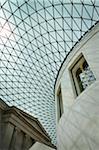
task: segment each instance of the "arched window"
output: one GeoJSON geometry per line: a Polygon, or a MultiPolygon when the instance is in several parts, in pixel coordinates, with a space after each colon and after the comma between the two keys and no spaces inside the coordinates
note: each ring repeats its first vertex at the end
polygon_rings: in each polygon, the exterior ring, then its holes
{"type": "Polygon", "coordinates": [[[72,76],[75,89],[76,93],[76,95],[78,95],[83,91],[96,80],[94,75],[89,66],[83,55],[80,55],[82,56],[78,59],[79,60],[75,62],[73,68],[72,66],[71,72],[72,76]]]}

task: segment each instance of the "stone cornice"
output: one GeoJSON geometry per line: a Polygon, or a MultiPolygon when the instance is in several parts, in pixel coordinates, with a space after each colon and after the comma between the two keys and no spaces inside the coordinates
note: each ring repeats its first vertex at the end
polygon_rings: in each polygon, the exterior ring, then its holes
{"type": "Polygon", "coordinates": [[[3,115],[3,120],[5,123],[9,123],[16,127],[17,127],[22,131],[28,135],[36,141],[40,142],[41,143],[46,144],[46,145],[51,147],[55,149],[56,147],[51,143],[51,139],[50,138],[38,120],[38,119],[26,113],[19,109],[14,106],[11,106],[11,107],[6,104],[1,100],[0,101],[0,105],[1,105],[0,107],[2,107],[3,112],[4,110],[3,115]]]}

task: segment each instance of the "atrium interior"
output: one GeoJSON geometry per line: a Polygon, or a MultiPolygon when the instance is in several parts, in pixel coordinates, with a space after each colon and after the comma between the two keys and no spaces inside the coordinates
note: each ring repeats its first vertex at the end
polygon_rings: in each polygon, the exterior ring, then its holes
{"type": "MultiPolygon", "coordinates": [[[[1,150],[40,150],[52,150],[56,149],[61,150],[99,150],[99,102],[98,98],[99,82],[99,73],[98,69],[99,65],[99,0],[1,0],[0,5],[0,120],[1,124],[0,127],[1,131],[3,126],[4,133],[3,145],[7,146],[1,150]],[[16,142],[19,138],[22,143],[16,142]],[[9,143],[7,140],[8,136],[10,137],[9,143]],[[27,140],[26,136],[29,136],[29,140],[27,140]],[[21,133],[18,133],[20,129],[21,133]]],[[[0,145],[2,145],[1,141],[0,145]]]]}

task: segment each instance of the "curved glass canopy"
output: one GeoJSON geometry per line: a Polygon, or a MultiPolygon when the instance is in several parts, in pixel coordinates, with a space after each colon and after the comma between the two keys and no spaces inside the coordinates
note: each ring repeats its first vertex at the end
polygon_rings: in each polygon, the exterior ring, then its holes
{"type": "Polygon", "coordinates": [[[73,46],[79,39],[99,18],[99,0],[37,0],[1,0],[0,11],[0,98],[4,100],[7,104],[16,106],[27,112],[32,115],[38,118],[48,132],[52,139],[54,144],[56,140],[55,123],[55,115],[54,90],[54,84],[56,77],[58,71],[64,59],[70,50],[73,46]]]}

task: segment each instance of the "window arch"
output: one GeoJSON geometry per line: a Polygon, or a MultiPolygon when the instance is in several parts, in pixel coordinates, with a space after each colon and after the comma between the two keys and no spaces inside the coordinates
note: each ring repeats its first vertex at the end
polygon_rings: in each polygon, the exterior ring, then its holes
{"type": "Polygon", "coordinates": [[[96,80],[96,79],[88,64],[83,55],[80,55],[82,56],[78,59],[79,60],[75,62],[71,70],[72,77],[75,89],[76,94],[77,96],[82,92],[90,85],[96,80]]]}

